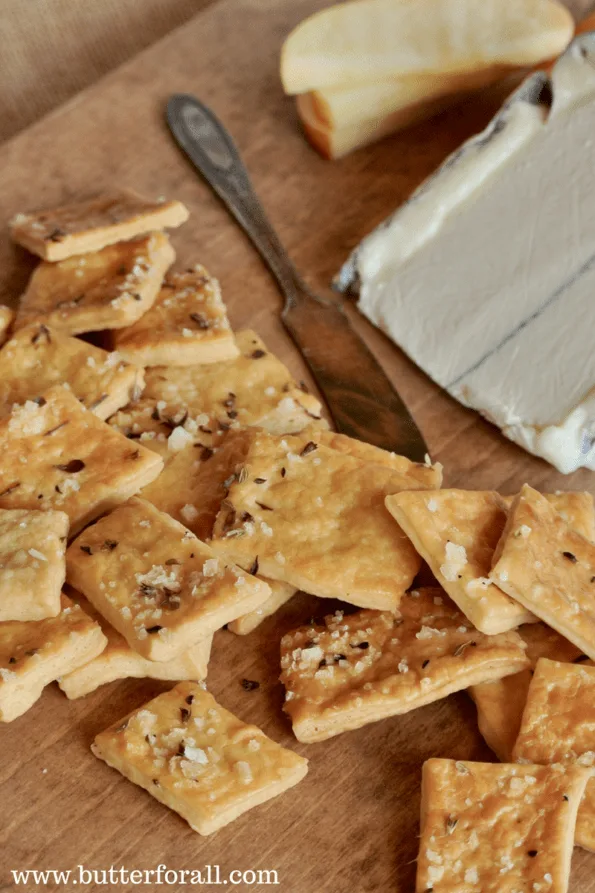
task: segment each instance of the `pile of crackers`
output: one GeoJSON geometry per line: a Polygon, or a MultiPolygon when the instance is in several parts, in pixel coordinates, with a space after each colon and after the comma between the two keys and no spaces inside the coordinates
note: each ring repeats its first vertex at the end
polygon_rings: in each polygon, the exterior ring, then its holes
{"type": "Polygon", "coordinates": [[[69,698],[80,698],[107,682],[131,676],[169,680],[178,684],[97,736],[92,752],[179,814],[200,834],[208,834],[302,780],[308,761],[227,712],[205,689],[213,633],[223,627],[246,636],[299,590],[344,602],[346,608],[284,635],[280,644],[285,707],[298,742],[312,743],[409,711],[466,688],[477,705],[479,728],[501,765],[434,759],[424,765],[417,891],[566,891],[573,844],[595,850],[595,667],[595,535],[594,499],[587,493],[540,494],[527,485],[516,495],[442,489],[442,466],[418,463],[330,431],[319,404],[252,331],[232,332],[217,281],[201,265],[172,273],[175,253],[164,229],[183,224],[188,215],[181,202],[152,201],[126,191],[40,213],[19,214],[10,225],[13,239],[41,258],[15,311],[1,310],[4,343],[0,357],[0,721],[11,722],[30,708],[53,680],[69,698]],[[413,588],[423,563],[435,578],[432,586],[413,588]]]}

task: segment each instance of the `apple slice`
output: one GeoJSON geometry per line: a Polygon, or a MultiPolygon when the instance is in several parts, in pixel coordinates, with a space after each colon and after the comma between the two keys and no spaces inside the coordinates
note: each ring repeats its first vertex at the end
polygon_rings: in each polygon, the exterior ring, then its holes
{"type": "Polygon", "coordinates": [[[555,0],[413,0],[351,0],[325,9],[306,19],[292,31],[284,43],[281,56],[281,78],[287,94],[297,94],[334,86],[344,87],[415,74],[453,74],[500,66],[508,67],[529,66],[559,54],[573,37],[574,24],[570,12],[555,0]]]}

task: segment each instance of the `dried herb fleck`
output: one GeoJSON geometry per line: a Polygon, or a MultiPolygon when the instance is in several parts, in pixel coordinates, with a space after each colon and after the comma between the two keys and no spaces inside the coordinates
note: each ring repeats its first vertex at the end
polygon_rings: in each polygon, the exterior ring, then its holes
{"type": "Polygon", "coordinates": [[[244,690],[249,691],[255,690],[260,688],[260,684],[258,681],[250,680],[245,678],[241,680],[241,684],[244,690]]]}
{"type": "Polygon", "coordinates": [[[207,318],[203,315],[199,313],[194,312],[189,315],[191,320],[195,322],[199,328],[205,330],[209,328],[209,322],[207,318]]]}
{"type": "Polygon", "coordinates": [[[249,571],[250,575],[256,575],[258,572],[259,566],[259,562],[258,557],[257,555],[249,571]]]}
{"type": "Polygon", "coordinates": [[[577,562],[577,558],[576,557],[572,552],[568,551],[563,551],[562,553],[563,557],[564,557],[572,563],[576,563],[577,562]]]}
{"type": "Polygon", "coordinates": [[[259,478],[255,478],[253,482],[256,484],[261,484],[265,483],[267,479],[262,478],[258,477],[259,478]]]}
{"type": "Polygon", "coordinates": [[[251,357],[251,358],[256,359],[262,358],[266,355],[265,351],[261,349],[257,349],[252,352],[251,357]]]}
{"type": "Polygon", "coordinates": [[[80,548],[83,552],[89,555],[93,554],[90,546],[86,545],[81,545],[80,548]]]}
{"type": "Polygon", "coordinates": [[[318,445],[312,441],[309,441],[303,448],[300,453],[301,456],[305,456],[314,451],[318,448],[318,445]]]}
{"type": "Polygon", "coordinates": [[[114,540],[108,539],[107,538],[101,547],[101,551],[112,551],[118,546],[118,542],[114,540]]]}
{"type": "Polygon", "coordinates": [[[14,484],[10,485],[1,492],[0,493],[0,497],[2,497],[9,494],[15,490],[20,486],[20,482],[15,482],[14,484]]]}
{"type": "Polygon", "coordinates": [[[77,473],[85,468],[85,462],[80,459],[74,459],[65,464],[60,464],[53,466],[57,469],[66,473],[77,473]]]}
{"type": "Polygon", "coordinates": [[[155,625],[146,629],[147,633],[152,634],[158,633],[163,627],[160,625],[155,625]]]}
{"type": "Polygon", "coordinates": [[[43,337],[49,345],[52,341],[50,332],[48,328],[43,324],[41,324],[38,330],[31,340],[31,343],[36,345],[43,337]]]}

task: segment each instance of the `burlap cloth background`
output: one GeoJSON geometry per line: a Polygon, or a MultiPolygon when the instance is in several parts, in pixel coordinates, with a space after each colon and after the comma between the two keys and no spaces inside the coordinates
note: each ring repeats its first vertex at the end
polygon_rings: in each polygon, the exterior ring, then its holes
{"type": "MultiPolygon", "coordinates": [[[[8,138],[164,35],[196,14],[215,0],[0,0],[0,141],[8,138]]],[[[593,6],[593,0],[565,0],[578,18],[593,6]]]]}

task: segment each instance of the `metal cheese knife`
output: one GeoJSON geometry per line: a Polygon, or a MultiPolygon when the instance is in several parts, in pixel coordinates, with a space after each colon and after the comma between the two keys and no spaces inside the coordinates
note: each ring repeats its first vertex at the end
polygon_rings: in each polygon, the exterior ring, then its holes
{"type": "Polygon", "coordinates": [[[305,358],[326,401],[337,431],[406,456],[413,461],[423,462],[428,451],[422,436],[404,404],[376,359],[351,326],[340,304],[316,295],[307,287],[294,268],[255,195],[246,170],[231,136],[209,108],[190,95],[179,94],[171,97],[167,106],[167,122],[178,144],[219,197],[250,239],[273,274],[285,299],[282,321],[305,358]]]}

